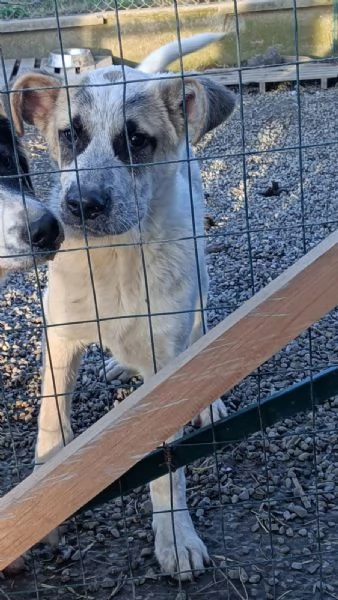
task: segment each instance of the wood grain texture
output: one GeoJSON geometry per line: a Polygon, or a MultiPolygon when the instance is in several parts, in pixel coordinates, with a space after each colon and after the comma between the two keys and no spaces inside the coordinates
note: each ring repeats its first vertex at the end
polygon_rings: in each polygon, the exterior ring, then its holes
{"type": "MultiPolygon", "coordinates": [[[[243,85],[258,83],[261,92],[265,92],[266,83],[293,81],[298,79],[302,81],[319,79],[321,82],[321,88],[326,89],[328,79],[338,77],[338,64],[319,62],[300,62],[298,72],[296,65],[290,64],[285,64],[274,66],[265,66],[254,68],[245,68],[241,69],[241,81],[243,85]]],[[[239,85],[240,81],[239,70],[236,68],[222,68],[204,71],[203,74],[219,83],[226,85],[239,85]]],[[[29,58],[27,59],[20,59],[17,76],[34,69],[35,58],[29,58]]],[[[112,57],[96,55],[96,59],[95,68],[100,68],[112,64],[112,57]]],[[[15,64],[15,59],[5,59],[5,66],[8,83],[12,79],[12,75],[15,64]]],[[[48,68],[48,61],[46,57],[41,60],[41,68],[48,72],[54,73],[54,69],[48,68]]],[[[0,65],[0,86],[4,87],[4,75],[0,65]]],[[[87,70],[91,70],[93,67],[81,68],[80,74],[87,70]]]]}
{"type": "MultiPolygon", "coordinates": [[[[255,83],[261,84],[259,89],[264,88],[266,83],[292,81],[296,81],[299,76],[299,81],[314,80],[318,79],[324,81],[338,76],[338,65],[330,63],[319,63],[304,62],[299,64],[299,69],[294,65],[283,64],[276,66],[265,66],[254,68],[243,68],[241,71],[241,82],[245,85],[255,83]]],[[[239,76],[239,70],[234,68],[228,68],[224,69],[216,69],[203,72],[217,82],[226,85],[238,85],[240,81],[239,76]]]]}
{"type": "Polygon", "coordinates": [[[220,395],[231,388],[313,323],[338,304],[338,233],[334,233],[241,307],[115,408],[0,500],[0,570],[4,568],[126,471],[148,452],[154,449],[220,395]]]}

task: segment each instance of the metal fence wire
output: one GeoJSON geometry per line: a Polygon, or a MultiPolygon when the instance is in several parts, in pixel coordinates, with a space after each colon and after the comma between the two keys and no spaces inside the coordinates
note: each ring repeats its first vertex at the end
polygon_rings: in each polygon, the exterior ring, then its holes
{"type": "MultiPolygon", "coordinates": [[[[166,455],[161,449],[116,483],[109,493],[87,506],[62,526],[58,548],[40,543],[0,577],[0,598],[34,600],[56,599],[119,600],[248,599],[323,599],[338,598],[337,497],[337,369],[337,310],[332,311],[223,397],[231,418],[226,430],[213,421],[204,433],[187,424],[184,437],[175,439],[173,455],[166,455]],[[189,533],[172,526],[187,512],[176,504],[174,486],[182,464],[186,466],[188,507],[196,530],[208,548],[210,562],[187,583],[186,574],[176,569],[175,579],[161,572],[154,554],[151,501],[146,483],[154,473],[167,473],[167,509],[156,506],[160,518],[169,512],[175,557],[179,563],[182,535],[189,546],[189,533]],[[285,417],[268,419],[266,400],[272,393],[275,412],[285,417]]],[[[298,9],[293,2],[294,52],[298,81],[274,86],[265,95],[242,83],[241,35],[235,2],[239,86],[234,87],[238,104],[230,120],[204,136],[194,149],[200,167],[204,187],[206,216],[202,238],[195,227],[199,216],[194,214],[192,170],[197,164],[188,147],[181,167],[189,172],[191,220],[185,240],[192,244],[197,258],[200,241],[205,241],[210,284],[207,309],[200,289],[197,311],[212,328],[337,227],[337,88],[321,89],[313,82],[305,84],[299,82],[298,9]]],[[[153,243],[160,254],[176,242],[174,226],[171,239],[145,238],[140,221],[142,209],[139,174],[143,169],[152,175],[158,165],[146,155],[130,168],[131,182],[124,200],[136,209],[139,233],[130,243],[122,236],[93,236],[84,223],[79,230],[76,247],[65,243],[60,252],[76,282],[79,276],[74,261],[84,272],[90,287],[90,311],[82,312],[87,298],[81,298],[81,278],[76,285],[79,293],[77,319],[84,336],[73,350],[72,368],[75,373],[81,350],[85,350],[73,394],[72,427],[76,437],[142,384],[138,376],[108,377],[105,332],[107,321],[127,322],[128,317],[148,322],[147,340],[138,339],[136,324],[128,342],[145,354],[150,343],[153,371],[162,366],[162,355],[154,337],[154,323],[168,319],[166,307],[159,306],[149,281],[148,248],[153,243]],[[97,253],[100,246],[111,247],[111,254],[138,250],[144,279],[145,311],[135,316],[128,303],[111,314],[97,290],[97,253]],[[95,339],[86,344],[94,323],[96,328],[95,339]]],[[[0,291],[0,495],[4,495],[32,471],[41,391],[42,337],[46,340],[45,359],[51,363],[49,406],[53,406],[55,428],[62,429],[61,445],[70,439],[70,430],[63,430],[71,385],[61,394],[56,393],[60,380],[57,368],[53,374],[56,332],[76,325],[73,318],[58,321],[45,314],[42,301],[47,285],[47,266],[37,265],[26,273],[12,273],[0,291]]],[[[102,158],[96,149],[90,165],[83,166],[78,146],[82,121],[89,130],[92,113],[72,115],[72,90],[67,78],[63,85],[65,108],[59,128],[68,139],[68,154],[75,163],[71,170],[56,168],[41,132],[29,125],[24,137],[36,196],[56,206],[60,174],[64,180],[72,174],[81,195],[84,172],[102,182],[114,172],[115,182],[121,181],[120,168],[104,162],[109,140],[101,140],[102,158]]],[[[59,15],[76,10],[115,10],[121,50],[124,42],[119,29],[119,10],[127,6],[117,1],[0,2],[1,18],[54,16],[59,26],[59,15]]],[[[135,85],[142,94],[142,77],[137,84],[126,83],[126,73],[121,65],[122,107],[119,114],[112,105],[103,115],[115,128],[118,118],[122,129],[114,144],[126,144],[126,157],[133,158],[130,137],[142,144],[126,119],[129,85],[135,85]]],[[[73,289],[58,289],[59,314],[65,314],[73,289]]],[[[91,108],[103,122],[95,94],[103,96],[101,85],[91,85],[91,108]]],[[[12,81],[7,81],[2,53],[0,70],[5,80],[4,100],[9,99],[12,81]]],[[[71,349],[64,345],[58,360],[61,367],[71,349]]],[[[88,99],[80,84],[77,91],[84,107],[88,99]]],[[[168,159],[167,171],[177,168],[177,161],[168,159]]],[[[180,39],[179,19],[171,37],[180,39]]],[[[101,464],[93,464],[88,471],[88,480],[101,464]]],[[[117,275],[111,267],[104,276],[113,280],[117,275]]],[[[178,304],[176,317],[187,311],[178,304]]],[[[123,274],[127,284],[133,273],[123,274]]],[[[62,50],[62,31],[59,27],[59,42],[62,50]]],[[[54,287],[48,310],[55,299],[54,287]]],[[[117,85],[113,77],[106,85],[117,85]]],[[[132,0],[128,6],[143,5],[132,0]]]]}
{"type": "MultiPolygon", "coordinates": [[[[118,10],[138,8],[143,8],[170,7],[172,4],[170,0],[119,0],[117,3],[113,0],[72,0],[70,1],[60,0],[58,9],[60,16],[66,15],[90,13],[109,11],[114,11],[117,4],[118,10]]],[[[33,0],[27,1],[5,0],[0,2],[0,18],[5,19],[37,18],[54,16],[55,12],[54,7],[54,0],[33,0]]],[[[206,4],[204,0],[178,0],[177,5],[184,6],[206,4]]],[[[211,3],[217,3],[219,0],[211,0],[211,3]]]]}

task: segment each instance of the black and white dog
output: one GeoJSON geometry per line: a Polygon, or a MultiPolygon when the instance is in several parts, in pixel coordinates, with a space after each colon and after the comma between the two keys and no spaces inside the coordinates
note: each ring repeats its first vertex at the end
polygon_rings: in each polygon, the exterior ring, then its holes
{"type": "Polygon", "coordinates": [[[35,198],[26,155],[20,142],[13,134],[9,119],[5,116],[5,112],[0,102],[0,280],[1,282],[9,271],[20,270],[31,267],[34,262],[34,256],[37,263],[53,258],[63,239],[63,233],[62,226],[50,210],[35,198]]]}

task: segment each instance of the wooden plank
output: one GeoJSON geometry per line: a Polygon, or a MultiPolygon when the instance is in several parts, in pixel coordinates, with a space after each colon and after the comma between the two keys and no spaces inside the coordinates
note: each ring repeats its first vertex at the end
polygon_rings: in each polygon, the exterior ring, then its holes
{"type": "MultiPolygon", "coordinates": [[[[4,61],[5,65],[5,69],[7,84],[9,84],[13,71],[16,61],[16,59],[7,59],[4,61]]],[[[3,88],[6,86],[5,75],[3,71],[3,67],[1,63],[0,65],[0,87],[3,88]]]]}
{"type": "MultiPolygon", "coordinates": [[[[4,21],[0,20],[0,33],[16,32],[20,33],[30,31],[34,36],[34,32],[42,31],[49,29],[53,30],[57,29],[57,21],[55,17],[33,18],[35,17],[27,19],[14,19],[4,21]]],[[[101,13],[72,15],[66,16],[60,16],[59,20],[61,29],[73,27],[86,27],[104,24],[105,21],[113,21],[116,16],[108,13],[100,12],[101,13]]]]}
{"type": "MultiPolygon", "coordinates": [[[[298,75],[296,65],[281,65],[273,67],[261,67],[253,69],[242,69],[241,74],[242,83],[245,84],[266,82],[264,83],[273,82],[296,81],[299,73],[299,80],[306,80],[338,78],[338,65],[325,64],[319,63],[301,63],[299,66],[299,71],[298,75]]],[[[239,78],[238,69],[220,69],[207,71],[204,73],[213,78],[217,81],[226,85],[239,85],[239,78]]]]}
{"type": "MultiPolygon", "coordinates": [[[[297,81],[297,70],[296,65],[279,65],[272,67],[260,67],[252,69],[242,69],[241,74],[242,83],[245,85],[252,83],[258,83],[261,92],[265,92],[265,83],[272,82],[297,81]]],[[[320,79],[322,88],[326,90],[328,78],[338,78],[338,65],[304,62],[299,65],[299,80],[309,80],[320,79]]],[[[227,69],[208,70],[203,73],[225,85],[239,85],[239,76],[238,69],[231,68],[227,69]]],[[[17,75],[33,70],[35,62],[34,58],[21,59],[17,75]]],[[[112,56],[96,56],[95,68],[100,68],[112,64],[112,56]]],[[[5,61],[7,77],[10,80],[15,63],[15,59],[9,59],[5,61]]],[[[42,58],[40,67],[49,72],[54,73],[54,69],[50,69],[47,65],[47,58],[42,58]]],[[[4,85],[4,77],[0,71],[0,85],[4,85]]],[[[93,66],[85,69],[81,69],[78,73],[82,73],[93,68],[93,66]]]]}
{"type": "Polygon", "coordinates": [[[111,411],[0,500],[0,570],[4,568],[131,467],[150,451],[157,447],[222,393],[231,388],[321,317],[338,304],[338,232],[335,232],[217,326],[130,396],[120,405],[111,411]]]}

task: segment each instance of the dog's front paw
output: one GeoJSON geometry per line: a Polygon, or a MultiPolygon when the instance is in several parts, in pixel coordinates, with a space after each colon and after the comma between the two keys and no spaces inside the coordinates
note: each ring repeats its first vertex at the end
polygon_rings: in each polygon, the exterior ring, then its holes
{"type": "Polygon", "coordinates": [[[219,420],[228,416],[228,412],[226,407],[224,403],[220,398],[212,403],[211,407],[208,407],[205,409],[198,415],[194,418],[193,423],[196,427],[203,427],[210,424],[211,422],[215,422],[219,420]],[[211,409],[212,411],[212,420],[211,417],[211,409]]]}
{"type": "Polygon", "coordinates": [[[119,380],[124,383],[129,381],[133,377],[137,375],[136,371],[121,364],[114,358],[112,358],[105,361],[105,368],[100,370],[100,377],[105,378],[109,382],[115,380],[119,380]]]}
{"type": "Polygon", "coordinates": [[[153,525],[155,536],[155,553],[163,573],[169,574],[173,577],[185,580],[192,580],[194,575],[198,575],[210,561],[206,547],[202,541],[198,536],[195,530],[188,511],[175,513],[174,521],[175,523],[175,537],[173,531],[173,521],[170,513],[160,514],[154,514],[153,521],[153,525]]]}

